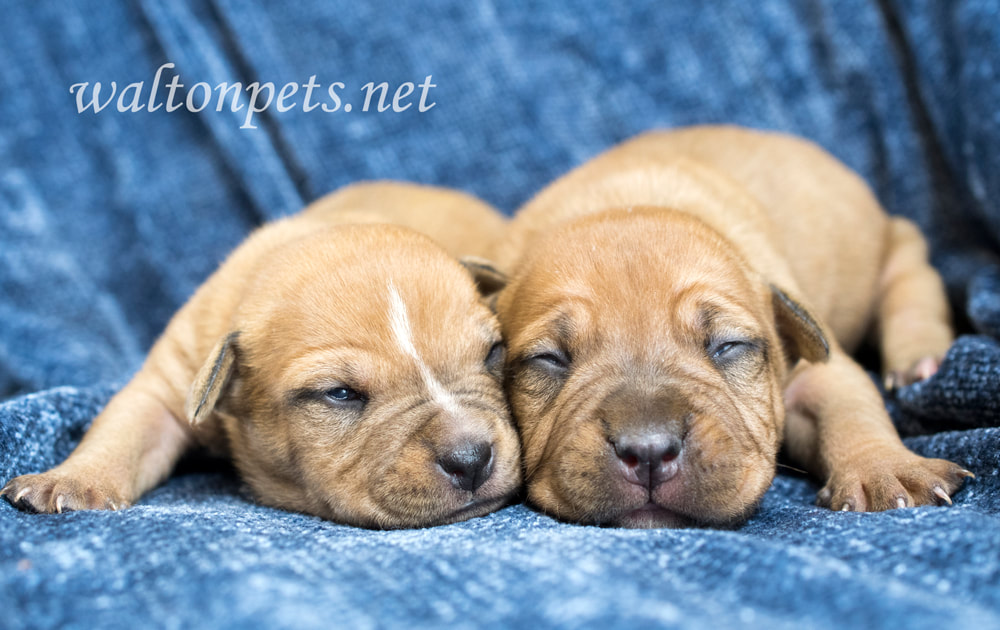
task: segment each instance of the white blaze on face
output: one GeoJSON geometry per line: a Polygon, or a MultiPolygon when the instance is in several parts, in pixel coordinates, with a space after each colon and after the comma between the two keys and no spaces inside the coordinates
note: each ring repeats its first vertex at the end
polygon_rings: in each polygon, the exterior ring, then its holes
{"type": "Polygon", "coordinates": [[[393,335],[399,347],[415,361],[431,398],[435,402],[448,413],[458,415],[461,407],[452,395],[437,379],[418,353],[413,342],[413,331],[409,320],[407,308],[395,286],[390,282],[388,286],[390,306],[390,324],[393,335]]]}

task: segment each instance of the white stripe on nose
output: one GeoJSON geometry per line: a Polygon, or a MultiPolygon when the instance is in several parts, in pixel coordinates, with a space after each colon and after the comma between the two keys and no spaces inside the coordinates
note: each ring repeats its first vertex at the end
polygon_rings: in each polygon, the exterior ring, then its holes
{"type": "Polygon", "coordinates": [[[418,353],[413,342],[413,333],[406,306],[394,284],[390,282],[388,286],[390,307],[390,324],[393,335],[400,349],[415,361],[430,396],[442,409],[451,414],[459,415],[460,406],[452,395],[437,379],[418,353]]]}

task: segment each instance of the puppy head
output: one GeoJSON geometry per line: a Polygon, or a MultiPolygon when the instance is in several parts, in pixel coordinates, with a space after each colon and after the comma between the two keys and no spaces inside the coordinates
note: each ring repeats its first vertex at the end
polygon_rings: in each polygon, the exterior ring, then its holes
{"type": "Polygon", "coordinates": [[[430,240],[417,233],[388,225],[344,226],[277,249],[262,262],[234,321],[234,332],[219,343],[196,380],[188,406],[191,421],[222,421],[237,469],[262,502],[360,526],[387,528],[436,525],[482,515],[503,505],[520,483],[519,446],[502,391],[503,349],[497,321],[476,290],[473,275],[430,240]]]}
{"type": "Polygon", "coordinates": [[[498,301],[498,312],[508,344],[508,393],[521,436],[529,499],[543,510],[568,520],[633,527],[735,524],[749,515],[772,480],[783,427],[782,383],[790,364],[802,357],[813,361],[826,357],[826,343],[817,325],[782,292],[761,281],[716,232],[691,217],[670,211],[637,209],[600,214],[567,224],[536,241],[498,301]]]}

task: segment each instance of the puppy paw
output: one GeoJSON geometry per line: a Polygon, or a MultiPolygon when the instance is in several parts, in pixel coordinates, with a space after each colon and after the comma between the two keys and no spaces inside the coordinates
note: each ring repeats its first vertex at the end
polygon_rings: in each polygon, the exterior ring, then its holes
{"type": "Polygon", "coordinates": [[[943,505],[952,503],[950,496],[960,488],[966,478],[973,478],[974,474],[947,460],[924,458],[905,450],[897,453],[888,454],[842,466],[832,474],[826,485],[818,492],[817,505],[843,511],[882,511],[891,509],[924,505],[943,505]]]}
{"type": "Polygon", "coordinates": [[[11,480],[0,492],[11,504],[22,510],[39,513],[57,513],[82,510],[117,510],[128,506],[128,502],[120,485],[108,480],[102,480],[64,473],[55,469],[45,473],[24,475],[11,480]]]}
{"type": "Polygon", "coordinates": [[[927,379],[936,374],[942,362],[943,357],[932,357],[928,356],[920,359],[908,368],[900,370],[893,370],[886,374],[884,378],[884,386],[887,391],[893,391],[898,389],[927,379]]]}

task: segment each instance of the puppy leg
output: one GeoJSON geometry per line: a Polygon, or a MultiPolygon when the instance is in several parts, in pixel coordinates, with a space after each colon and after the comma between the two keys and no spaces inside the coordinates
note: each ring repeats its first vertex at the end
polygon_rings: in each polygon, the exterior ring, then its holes
{"type": "Polygon", "coordinates": [[[801,363],[793,374],[784,394],[786,408],[785,445],[792,458],[826,483],[818,495],[818,504],[837,510],[878,511],[900,507],[950,502],[949,495],[955,492],[971,473],[946,460],[923,458],[911,452],[903,445],[890,420],[877,390],[866,374],[840,348],[832,348],[829,363],[815,364],[801,363]]]}
{"type": "Polygon", "coordinates": [[[45,513],[92,509],[119,509],[127,506],[166,477],[189,443],[189,438],[179,422],[160,400],[143,387],[143,379],[141,374],[112,399],[87,432],[81,442],[66,461],[45,473],[24,475],[13,479],[0,493],[13,504],[24,509],[45,513]]]}
{"type": "Polygon", "coordinates": [[[948,304],[941,278],[929,264],[926,242],[916,226],[905,218],[893,217],[890,223],[888,252],[881,276],[877,321],[886,387],[890,389],[928,378],[936,372],[943,357],[953,340],[948,304]]]}

